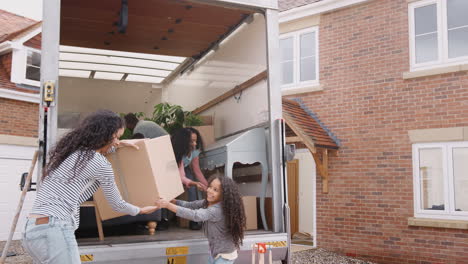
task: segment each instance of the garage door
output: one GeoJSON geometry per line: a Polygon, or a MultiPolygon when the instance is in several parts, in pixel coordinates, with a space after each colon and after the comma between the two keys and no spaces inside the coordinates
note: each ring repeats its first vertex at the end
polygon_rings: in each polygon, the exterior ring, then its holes
{"type": "MultiPolygon", "coordinates": [[[[32,147],[11,145],[0,145],[0,241],[6,240],[8,236],[15,213],[20,197],[21,192],[19,188],[20,177],[22,173],[27,172],[29,169],[33,154],[36,148],[32,147]]],[[[22,230],[25,222],[25,218],[31,209],[35,196],[35,192],[28,192],[26,198],[14,237],[14,239],[20,239],[22,230]]],[[[35,182],[37,173],[33,177],[33,182],[35,182]]]]}

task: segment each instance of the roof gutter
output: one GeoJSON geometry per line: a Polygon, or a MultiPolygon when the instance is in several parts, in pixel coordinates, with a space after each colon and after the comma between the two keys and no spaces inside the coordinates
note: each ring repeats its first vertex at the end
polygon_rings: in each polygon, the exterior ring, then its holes
{"type": "Polygon", "coordinates": [[[11,51],[13,47],[11,46],[13,46],[11,41],[7,41],[0,43],[0,55],[2,55],[6,53],[11,51]]]}
{"type": "Polygon", "coordinates": [[[295,8],[281,12],[279,15],[279,23],[283,23],[299,19],[310,16],[317,15],[323,13],[329,12],[354,5],[360,4],[365,2],[372,1],[370,0],[324,0],[295,8]]]}

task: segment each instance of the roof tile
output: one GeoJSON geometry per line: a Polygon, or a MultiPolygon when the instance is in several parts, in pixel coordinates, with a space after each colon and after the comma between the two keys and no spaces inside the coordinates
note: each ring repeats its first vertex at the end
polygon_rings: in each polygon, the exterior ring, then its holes
{"type": "MultiPolygon", "coordinates": [[[[305,109],[299,102],[284,98],[282,100],[283,115],[288,116],[295,125],[301,129],[302,133],[311,138],[312,142],[318,147],[337,149],[339,147],[337,142],[331,137],[329,132],[322,126],[316,118],[308,113],[308,109],[305,109]]],[[[294,133],[291,129],[287,128],[286,133],[287,136],[293,136],[294,133]]]]}
{"type": "Polygon", "coordinates": [[[278,2],[280,11],[285,11],[291,9],[309,4],[320,1],[323,1],[321,0],[279,0],[278,2]]]}
{"type": "Polygon", "coordinates": [[[4,10],[0,10],[0,42],[6,40],[10,39],[23,31],[28,28],[38,23],[37,21],[21,16],[8,12],[4,10]]]}

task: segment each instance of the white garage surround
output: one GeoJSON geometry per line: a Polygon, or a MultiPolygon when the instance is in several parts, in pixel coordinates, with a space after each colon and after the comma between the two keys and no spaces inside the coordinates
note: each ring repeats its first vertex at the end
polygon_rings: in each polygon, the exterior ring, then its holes
{"type": "MultiPolygon", "coordinates": [[[[0,144],[0,241],[7,240],[11,226],[20,197],[21,192],[19,188],[20,176],[29,169],[33,154],[36,147],[32,146],[27,146],[0,144]]],[[[17,227],[13,239],[20,239],[25,222],[25,218],[32,206],[35,196],[35,192],[28,192],[25,201],[17,227]]],[[[33,182],[35,182],[37,173],[36,171],[33,177],[33,182]]]]}

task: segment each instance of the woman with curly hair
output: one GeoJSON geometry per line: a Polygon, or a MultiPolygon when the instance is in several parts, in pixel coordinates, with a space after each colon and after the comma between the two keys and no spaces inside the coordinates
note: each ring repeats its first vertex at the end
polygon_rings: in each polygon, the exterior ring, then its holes
{"type": "Polygon", "coordinates": [[[50,152],[50,159],[44,170],[41,187],[38,191],[31,213],[28,217],[23,237],[23,246],[32,257],[35,263],[44,263],[57,264],[68,263],[72,264],[81,263],[76,240],[74,233],[79,224],[79,216],[80,204],[87,200],[101,187],[107,200],[115,211],[132,215],[153,213],[158,208],[154,205],[141,208],[128,203],[123,200],[116,186],[112,167],[104,155],[113,151],[119,147],[131,146],[137,148],[134,144],[126,141],[119,141],[119,137],[124,133],[124,122],[118,115],[111,111],[103,110],[92,114],[82,121],[79,126],[64,136],[50,152]]]}
{"type": "MultiPolygon", "coordinates": [[[[203,151],[203,140],[198,130],[191,127],[187,127],[185,128],[181,128],[175,131],[171,137],[172,144],[181,179],[187,189],[188,195],[188,201],[194,201],[202,197],[198,193],[197,189],[205,191],[208,185],[208,183],[200,168],[199,160],[199,156],[203,151]]],[[[191,221],[189,225],[190,229],[197,230],[201,229],[201,224],[191,221]]]]}
{"type": "Polygon", "coordinates": [[[232,179],[221,176],[213,176],[209,181],[209,185],[207,191],[207,199],[189,202],[178,200],[174,200],[170,202],[162,198],[155,204],[162,208],[166,208],[173,212],[178,216],[184,218],[194,221],[199,221],[204,223],[204,230],[209,242],[210,252],[209,264],[234,263],[238,256],[237,251],[242,244],[246,222],[245,212],[242,199],[237,185],[232,179]]]}

